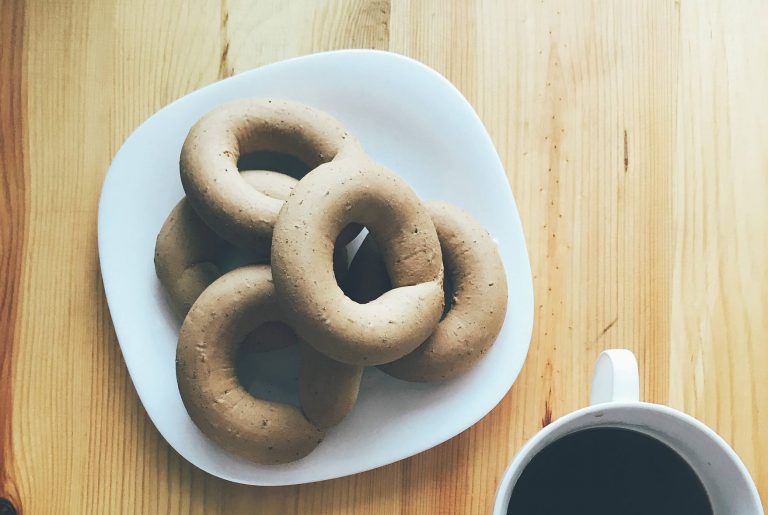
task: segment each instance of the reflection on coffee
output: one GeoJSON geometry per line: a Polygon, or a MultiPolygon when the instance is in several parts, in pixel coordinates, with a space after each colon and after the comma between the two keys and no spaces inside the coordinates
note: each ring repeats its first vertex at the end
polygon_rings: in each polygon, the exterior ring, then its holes
{"type": "Polygon", "coordinates": [[[663,443],[637,431],[615,428],[595,428],[577,432],[559,439],[534,456],[515,485],[507,511],[507,515],[609,514],[638,515],[642,514],[665,515],[711,515],[713,511],[707,494],[697,474],[680,455],[663,443]]]}

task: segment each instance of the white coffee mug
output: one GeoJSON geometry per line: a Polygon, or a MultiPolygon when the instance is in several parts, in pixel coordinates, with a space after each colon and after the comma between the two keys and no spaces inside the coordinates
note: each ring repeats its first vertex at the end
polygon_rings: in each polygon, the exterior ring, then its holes
{"type": "Polygon", "coordinates": [[[675,450],[697,473],[708,495],[715,515],[763,515],[764,511],[755,485],[742,461],[724,440],[706,425],[690,416],[666,406],[639,401],[639,376],[637,363],[633,352],[623,349],[603,351],[595,366],[591,394],[591,405],[562,417],[550,424],[530,439],[518,453],[506,471],[497,491],[493,515],[506,515],[511,494],[524,469],[537,454],[555,441],[577,431],[599,427],[614,427],[634,430],[651,436],[675,450]]]}

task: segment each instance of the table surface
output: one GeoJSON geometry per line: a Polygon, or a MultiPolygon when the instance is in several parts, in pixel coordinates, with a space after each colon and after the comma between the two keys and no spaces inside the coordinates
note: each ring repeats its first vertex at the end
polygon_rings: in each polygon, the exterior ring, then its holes
{"type": "Polygon", "coordinates": [[[683,409],[716,429],[739,453],[768,501],[768,195],[768,3],[755,1],[728,6],[725,1],[581,2],[482,0],[165,1],[135,0],[0,0],[0,494],[27,513],[299,513],[402,514],[488,513],[500,477],[516,450],[545,424],[586,404],[593,361],[602,349],[627,346],[639,356],[643,399],[683,409]],[[476,426],[436,448],[393,465],[350,477],[302,486],[263,488],[231,484],[203,473],[178,456],[152,426],[135,393],[119,351],[100,280],[96,242],[98,192],[111,159],[127,135],[149,115],[177,97],[229,75],[292,56],[345,47],[383,48],[417,58],[446,75],[474,105],[498,148],[521,213],[534,274],[536,319],[528,361],[509,395],[476,426]]]}

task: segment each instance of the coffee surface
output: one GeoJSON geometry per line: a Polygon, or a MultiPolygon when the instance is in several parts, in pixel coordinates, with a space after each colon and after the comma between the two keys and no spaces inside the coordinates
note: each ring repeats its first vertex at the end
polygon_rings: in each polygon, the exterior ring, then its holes
{"type": "Polygon", "coordinates": [[[598,428],[580,431],[561,438],[538,453],[526,467],[514,488],[507,511],[508,515],[566,514],[613,515],[687,515],[711,515],[713,511],[707,494],[697,474],[677,452],[656,439],[636,431],[616,428],[598,428]]]}

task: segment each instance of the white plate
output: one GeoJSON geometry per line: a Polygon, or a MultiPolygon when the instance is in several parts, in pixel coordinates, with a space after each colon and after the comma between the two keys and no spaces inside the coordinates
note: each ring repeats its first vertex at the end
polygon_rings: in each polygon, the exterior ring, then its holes
{"type": "Polygon", "coordinates": [[[353,474],[389,464],[433,447],[464,431],[490,411],[510,389],[524,362],[531,336],[533,317],[533,294],[530,268],[520,220],[501,162],[480,120],[463,96],[441,75],[414,60],[391,53],[362,50],[348,50],[311,55],[272,64],[223,80],[187,95],[155,113],[128,138],[115,157],[103,185],[99,208],[98,233],[101,269],[109,307],[126,364],[142,403],[160,433],[187,460],[209,473],[236,482],[259,485],[284,485],[311,482],[353,474]],[[289,465],[259,466],[227,453],[205,438],[192,422],[182,404],[175,377],[175,348],[179,324],[169,310],[154,271],[153,260],[155,237],[173,205],[183,196],[178,170],[179,152],[189,128],[201,115],[225,101],[250,96],[270,96],[297,100],[333,114],[360,140],[372,157],[402,175],[423,199],[444,199],[465,208],[484,224],[497,241],[506,268],[510,294],[507,317],[497,342],[475,368],[458,379],[440,384],[411,384],[393,379],[373,368],[366,371],[354,411],[307,457],[289,465]]]}

